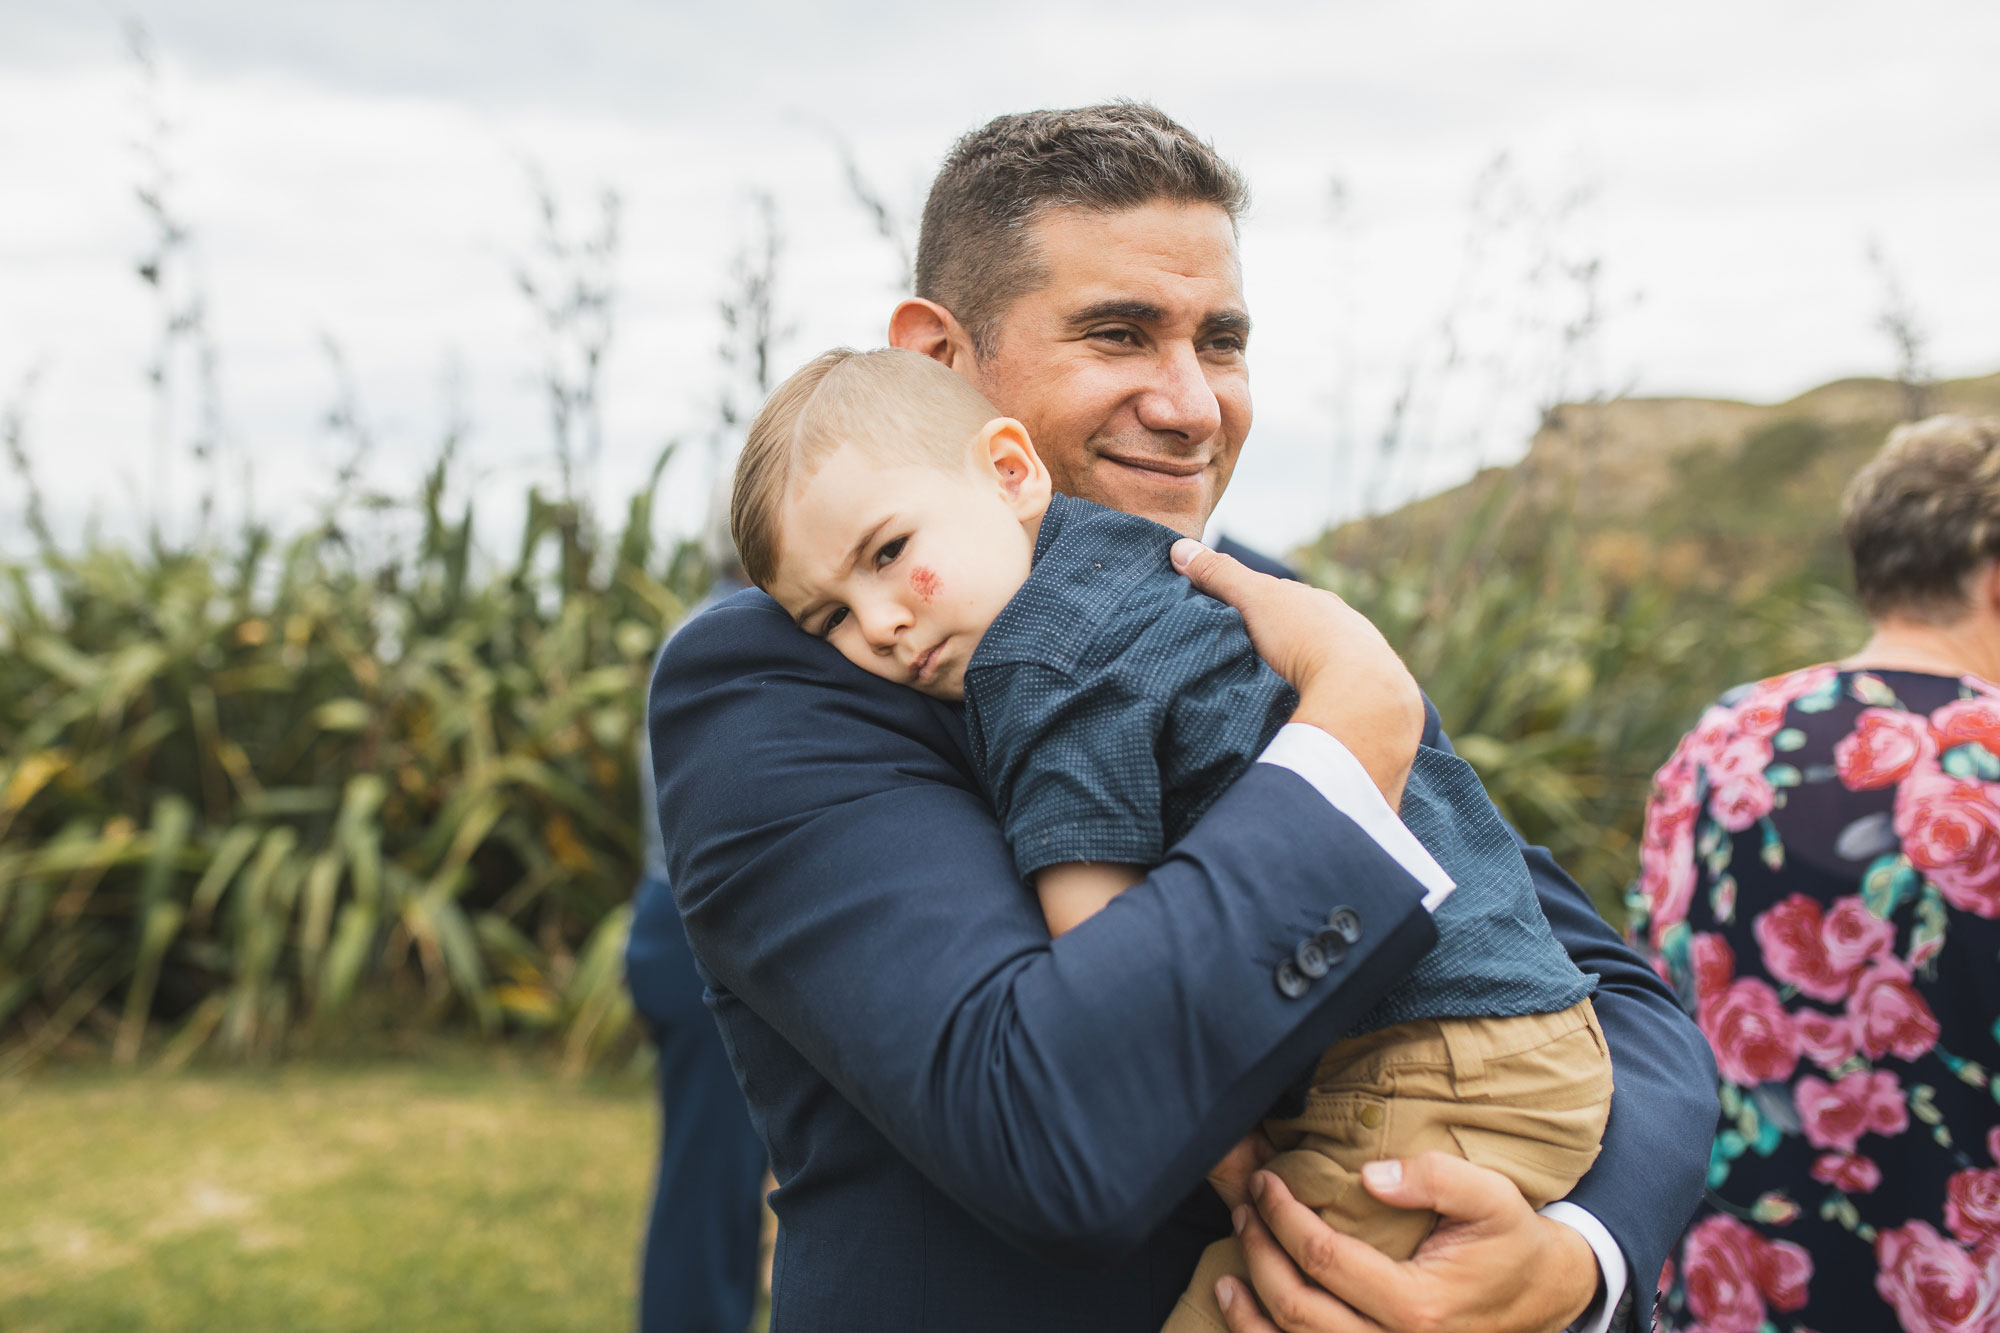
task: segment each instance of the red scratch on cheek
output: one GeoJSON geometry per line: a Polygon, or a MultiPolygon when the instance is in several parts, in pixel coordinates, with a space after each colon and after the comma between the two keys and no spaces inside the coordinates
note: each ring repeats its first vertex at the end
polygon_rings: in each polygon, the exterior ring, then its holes
{"type": "Polygon", "coordinates": [[[913,592],[922,600],[927,603],[933,600],[939,589],[940,583],[938,576],[927,567],[917,566],[912,569],[909,576],[909,584],[913,592]]]}

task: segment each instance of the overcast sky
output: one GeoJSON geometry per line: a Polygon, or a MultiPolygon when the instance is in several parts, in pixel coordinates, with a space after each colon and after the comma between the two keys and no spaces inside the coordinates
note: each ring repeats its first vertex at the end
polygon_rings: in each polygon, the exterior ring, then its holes
{"type": "MultiPolygon", "coordinates": [[[[113,528],[140,512],[185,513],[196,483],[181,462],[161,470],[144,378],[156,315],[133,269],[149,234],[135,196],[145,105],[121,26],[137,15],[157,39],[176,190],[219,359],[223,423],[232,456],[253,460],[259,507],[281,515],[323,492],[340,451],[323,424],[335,388],[324,343],[340,345],[378,444],[371,475],[406,485],[439,438],[445,368],[456,365],[472,460],[498,514],[548,465],[533,320],[509,275],[533,250],[536,223],[525,163],[540,164],[579,231],[605,186],[624,200],[598,491],[627,494],[668,437],[690,440],[672,476],[671,522],[698,512],[720,378],[715,353],[732,255],[754,231],[753,190],[779,201],[784,370],[831,343],[876,344],[896,295],[897,261],[847,192],[837,141],[890,200],[909,210],[954,136],[1001,111],[1130,96],[1157,101],[1246,169],[1256,198],[1243,235],[1258,420],[1223,516],[1237,534],[1280,548],[1372,499],[1381,504],[1519,454],[1541,399],[1625,391],[1781,399],[1833,377],[1890,370],[1871,239],[1893,264],[1946,375],[2000,370],[2000,77],[2000,8],[1990,3],[1371,4],[950,6],[379,0],[313,6],[202,0],[127,5],[0,0],[0,398],[37,367],[28,438],[64,522],[94,510],[113,528]],[[1403,461],[1385,471],[1368,461],[1406,383],[1403,461]],[[1600,313],[1594,334],[1563,341],[1586,300],[1600,313]]],[[[0,472],[0,528],[18,522],[12,477],[0,472]]]]}

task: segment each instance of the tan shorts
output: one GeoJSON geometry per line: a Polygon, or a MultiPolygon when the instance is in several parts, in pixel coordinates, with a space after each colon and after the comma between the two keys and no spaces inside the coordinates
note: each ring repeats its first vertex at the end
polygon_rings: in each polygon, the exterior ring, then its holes
{"type": "MultiPolygon", "coordinates": [[[[1265,1122],[1264,1129],[1281,1152],[1266,1167],[1283,1179],[1293,1195],[1337,1229],[1367,1241],[1393,1259],[1407,1259],[1435,1226],[1437,1214],[1383,1205],[1363,1187],[1358,1170],[1369,1161],[1440,1151],[1497,1171],[1513,1181],[1533,1208],[1563,1198],[1594,1162],[1608,1115],[1612,1088],[1610,1053],[1588,999],[1561,1013],[1520,1017],[1413,1021],[1340,1042],[1321,1058],[1301,1116],[1265,1122]]],[[[1227,1329],[1213,1295],[1217,1277],[1248,1272],[1234,1237],[1209,1246],[1164,1333],[1212,1333],[1227,1329]]]]}

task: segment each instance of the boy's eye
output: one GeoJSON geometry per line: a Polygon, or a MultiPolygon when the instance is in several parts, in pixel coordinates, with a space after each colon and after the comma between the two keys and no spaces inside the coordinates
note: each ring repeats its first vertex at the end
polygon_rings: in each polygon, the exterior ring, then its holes
{"type": "Polygon", "coordinates": [[[822,621],[818,635],[823,638],[829,636],[838,625],[846,618],[847,610],[843,607],[836,607],[822,621]]]}
{"type": "Polygon", "coordinates": [[[907,543],[907,537],[899,537],[887,543],[879,549],[876,558],[876,564],[878,568],[888,565],[901,554],[907,543]]]}

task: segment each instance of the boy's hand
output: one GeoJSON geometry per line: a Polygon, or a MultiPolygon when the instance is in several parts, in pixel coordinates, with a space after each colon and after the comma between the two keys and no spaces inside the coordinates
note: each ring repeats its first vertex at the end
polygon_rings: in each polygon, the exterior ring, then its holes
{"type": "Polygon", "coordinates": [[[1251,1201],[1249,1186],[1252,1175],[1276,1155],[1276,1149],[1262,1129],[1258,1127],[1237,1142],[1209,1171],[1207,1179],[1225,1205],[1232,1210],[1251,1201]]]}
{"type": "Polygon", "coordinates": [[[1333,593],[1260,573],[1187,537],[1171,548],[1172,563],[1201,591],[1239,610],[1258,654],[1299,692],[1300,702],[1292,720],[1316,725],[1342,742],[1355,755],[1393,808],[1397,809],[1424,727],[1422,696],[1409,672],[1373,624],[1333,593]]]}

